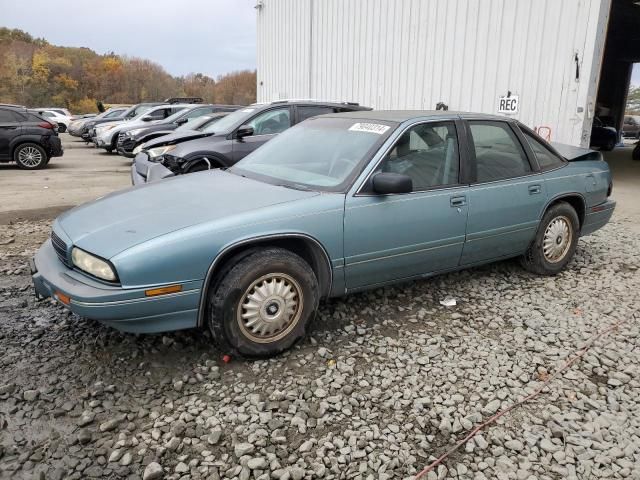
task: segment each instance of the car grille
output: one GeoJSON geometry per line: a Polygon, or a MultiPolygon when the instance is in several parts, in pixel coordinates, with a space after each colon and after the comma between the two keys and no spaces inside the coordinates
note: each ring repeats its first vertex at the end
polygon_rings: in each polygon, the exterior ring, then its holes
{"type": "Polygon", "coordinates": [[[52,245],[62,263],[63,263],[69,267],[69,263],[67,249],[68,248],[65,242],[58,236],[52,230],[51,235],[51,239],[52,245]]]}

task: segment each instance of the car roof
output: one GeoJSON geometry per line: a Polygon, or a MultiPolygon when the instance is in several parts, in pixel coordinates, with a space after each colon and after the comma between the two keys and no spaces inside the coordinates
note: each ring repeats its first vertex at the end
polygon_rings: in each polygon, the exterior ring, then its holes
{"type": "Polygon", "coordinates": [[[328,106],[340,108],[348,108],[354,110],[371,110],[371,107],[362,106],[355,102],[340,101],[332,100],[310,99],[285,99],[268,102],[253,103],[248,107],[261,108],[276,105],[299,105],[322,106],[328,106]]]}
{"type": "Polygon", "coordinates": [[[325,116],[338,117],[345,117],[357,119],[387,121],[399,123],[414,119],[427,118],[449,120],[464,118],[465,119],[475,119],[499,121],[513,121],[508,117],[481,113],[454,111],[432,110],[358,110],[360,111],[345,112],[330,114],[325,116]]]}
{"type": "Polygon", "coordinates": [[[4,108],[14,110],[23,111],[27,111],[27,109],[25,106],[12,104],[4,104],[0,103],[0,108],[4,108]]]}

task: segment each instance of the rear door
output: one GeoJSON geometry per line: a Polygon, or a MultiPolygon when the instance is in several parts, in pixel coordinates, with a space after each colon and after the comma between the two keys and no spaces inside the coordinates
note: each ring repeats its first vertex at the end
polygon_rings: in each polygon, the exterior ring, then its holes
{"type": "Polygon", "coordinates": [[[10,146],[13,139],[21,134],[22,126],[22,120],[19,114],[9,110],[0,108],[0,156],[6,158],[10,156],[10,146]]]}
{"type": "Polygon", "coordinates": [[[462,266],[479,263],[524,253],[533,239],[538,225],[539,215],[547,200],[546,185],[537,165],[526,153],[517,131],[507,121],[467,121],[467,127],[473,180],[469,190],[469,209],[467,227],[467,235],[461,261],[462,266]]]}
{"type": "Polygon", "coordinates": [[[244,124],[252,127],[254,131],[253,135],[244,137],[240,139],[236,138],[234,131],[232,143],[232,159],[233,163],[237,162],[256,149],[292,125],[292,114],[291,107],[287,105],[273,108],[259,113],[244,124]]]}

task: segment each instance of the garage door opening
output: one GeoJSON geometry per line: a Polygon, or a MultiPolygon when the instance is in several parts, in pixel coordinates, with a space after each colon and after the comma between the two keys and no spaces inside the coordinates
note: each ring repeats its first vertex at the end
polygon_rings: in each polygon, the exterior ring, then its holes
{"type": "Polygon", "coordinates": [[[634,70],[638,76],[638,68],[633,65],[640,63],[640,0],[612,0],[603,58],[596,102],[594,125],[591,138],[591,145],[608,150],[611,145],[611,130],[615,129],[618,134],[617,140],[620,141],[627,107],[627,99],[634,70]]]}

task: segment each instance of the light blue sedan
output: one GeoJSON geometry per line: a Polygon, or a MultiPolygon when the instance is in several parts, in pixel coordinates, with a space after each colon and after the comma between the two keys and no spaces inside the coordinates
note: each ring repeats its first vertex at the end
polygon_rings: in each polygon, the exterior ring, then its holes
{"type": "Polygon", "coordinates": [[[54,222],[50,240],[45,242],[32,261],[33,280],[38,296],[53,297],[76,313],[128,332],[157,332],[208,326],[222,351],[252,357],[272,356],[292,346],[304,333],[321,299],[406,280],[421,278],[512,257],[520,257],[525,269],[547,276],[563,271],[572,258],[579,237],[593,232],[608,222],[615,208],[610,170],[597,151],[568,147],[560,152],[523,125],[508,118],[466,113],[407,111],[363,111],[315,117],[289,129],[229,169],[200,172],[121,191],[69,211],[54,222]]]}

